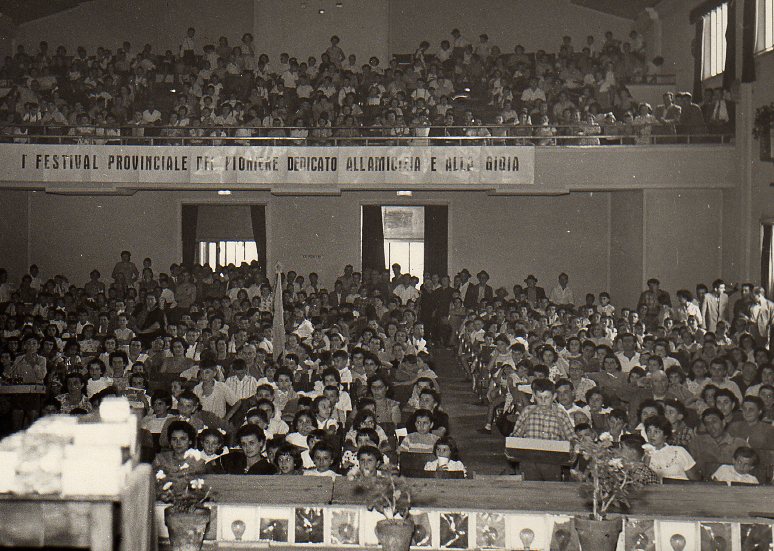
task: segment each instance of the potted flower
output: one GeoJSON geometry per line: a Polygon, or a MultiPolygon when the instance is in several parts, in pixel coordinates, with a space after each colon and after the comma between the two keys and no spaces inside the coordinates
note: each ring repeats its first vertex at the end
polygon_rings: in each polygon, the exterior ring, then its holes
{"type": "Polygon", "coordinates": [[[410,515],[412,493],[405,479],[397,476],[388,471],[382,476],[357,477],[356,493],[365,494],[367,507],[371,511],[376,510],[385,517],[376,524],[376,535],[384,551],[409,551],[415,527],[410,515]]]}
{"type": "Polygon", "coordinates": [[[162,469],[156,472],[157,490],[157,499],[170,505],[164,511],[165,523],[168,529],[171,547],[173,551],[199,551],[202,546],[205,533],[210,521],[210,510],[204,505],[210,498],[210,489],[201,478],[196,478],[190,475],[184,474],[167,475],[162,469]]]}
{"type": "Polygon", "coordinates": [[[753,138],[760,141],[761,149],[761,160],[770,160],[774,159],[774,144],[772,141],[772,130],[774,130],[774,102],[756,108],[753,129],[753,138]]]}
{"type": "Polygon", "coordinates": [[[574,471],[576,477],[581,483],[580,496],[591,501],[592,513],[589,517],[579,516],[574,519],[576,530],[583,550],[604,551],[614,551],[617,546],[618,537],[622,530],[622,517],[607,519],[607,513],[612,509],[623,511],[630,509],[630,496],[643,486],[642,479],[638,472],[638,465],[625,460],[612,449],[612,436],[603,434],[598,442],[581,441],[577,446],[577,450],[588,463],[586,469],[582,472],[574,471]]]}

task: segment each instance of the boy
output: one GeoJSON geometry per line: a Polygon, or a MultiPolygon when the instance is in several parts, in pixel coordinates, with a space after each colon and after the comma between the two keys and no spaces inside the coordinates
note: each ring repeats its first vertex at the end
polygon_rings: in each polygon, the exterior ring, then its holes
{"type": "Polygon", "coordinates": [[[412,421],[407,424],[413,424],[416,430],[415,432],[411,432],[403,439],[397,453],[405,452],[418,453],[432,453],[436,442],[440,437],[431,432],[433,425],[433,414],[430,410],[424,409],[419,409],[414,413],[412,421]]]}
{"type": "MultiPolygon", "coordinates": [[[[555,402],[556,389],[553,383],[548,379],[535,379],[531,386],[535,405],[527,406],[516,421],[511,437],[531,438],[574,442],[576,438],[572,421],[563,407],[555,402]]],[[[526,480],[561,481],[561,465],[534,461],[521,461],[520,466],[526,480]]]]}
{"type": "Polygon", "coordinates": [[[253,376],[248,374],[245,360],[241,358],[236,358],[231,365],[231,370],[232,374],[226,379],[225,383],[238,400],[243,400],[254,396],[258,387],[258,382],[253,376]]]}
{"type": "Polygon", "coordinates": [[[759,484],[759,480],[755,475],[751,474],[757,466],[759,461],[759,457],[756,451],[749,447],[745,446],[737,448],[733,455],[734,461],[732,465],[726,464],[719,466],[711,477],[713,481],[726,482],[730,486],[732,482],[748,484],[759,484]]]}
{"type": "Polygon", "coordinates": [[[320,441],[312,447],[311,455],[315,468],[304,471],[304,476],[328,476],[334,478],[338,476],[331,468],[334,463],[336,454],[333,446],[324,441],[320,441]]]}

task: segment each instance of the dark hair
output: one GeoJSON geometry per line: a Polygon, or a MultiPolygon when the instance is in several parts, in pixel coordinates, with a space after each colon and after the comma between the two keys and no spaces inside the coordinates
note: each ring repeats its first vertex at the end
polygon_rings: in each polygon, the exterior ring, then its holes
{"type": "Polygon", "coordinates": [[[641,457],[643,456],[643,447],[646,443],[645,439],[639,434],[623,434],[620,439],[620,446],[637,452],[638,456],[641,457]]]}
{"type": "Polygon", "coordinates": [[[653,399],[644,399],[639,405],[637,412],[637,420],[639,421],[643,412],[645,408],[650,407],[655,408],[657,412],[657,416],[664,416],[664,411],[663,407],[661,403],[653,399]]]}
{"type": "Polygon", "coordinates": [[[433,449],[433,453],[436,454],[439,445],[445,445],[449,446],[450,450],[450,458],[448,459],[459,461],[459,451],[456,442],[452,437],[445,436],[438,439],[435,443],[433,449]]]}
{"type": "Polygon", "coordinates": [[[157,400],[161,400],[166,403],[169,408],[172,408],[173,402],[172,397],[169,391],[162,389],[153,392],[151,396],[151,406],[157,400]]]}
{"type": "Polygon", "coordinates": [[[660,414],[655,416],[648,419],[644,422],[644,425],[646,432],[649,427],[653,427],[661,430],[664,434],[665,438],[671,437],[672,433],[672,426],[670,422],[662,415],[660,414]]]}
{"type": "Polygon", "coordinates": [[[180,420],[177,420],[170,422],[170,423],[167,429],[167,438],[171,443],[173,432],[178,431],[182,431],[186,433],[189,438],[191,445],[194,445],[196,443],[197,435],[196,431],[193,426],[189,423],[185,421],[180,420]]]}
{"type": "Polygon", "coordinates": [[[554,383],[548,379],[534,379],[531,384],[533,393],[544,392],[550,392],[554,393],[556,390],[554,383]]]}
{"type": "Polygon", "coordinates": [[[744,458],[751,459],[754,466],[757,466],[759,461],[759,456],[755,449],[745,446],[741,446],[734,451],[733,457],[735,460],[739,458],[744,458]]]}
{"type": "Polygon", "coordinates": [[[279,458],[282,456],[289,456],[293,458],[294,462],[294,469],[300,469],[303,464],[302,458],[297,447],[291,444],[285,443],[279,447],[275,453],[274,458],[274,462],[275,466],[279,467],[279,458]]]}
{"type": "Polygon", "coordinates": [[[248,423],[239,428],[236,433],[236,441],[239,442],[242,438],[247,436],[254,435],[260,441],[265,441],[266,437],[264,432],[261,428],[256,425],[248,423]]]}

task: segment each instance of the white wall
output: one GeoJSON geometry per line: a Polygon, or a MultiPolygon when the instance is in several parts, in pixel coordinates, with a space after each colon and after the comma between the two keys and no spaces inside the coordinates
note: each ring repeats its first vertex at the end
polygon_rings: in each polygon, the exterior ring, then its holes
{"type": "Polygon", "coordinates": [[[78,46],[84,46],[91,55],[98,46],[108,47],[114,51],[126,40],[131,41],[134,51],[140,51],[145,43],[150,43],[158,54],[170,49],[176,52],[189,26],[194,26],[197,30],[196,40],[199,48],[208,43],[216,43],[220,35],[227,36],[231,45],[238,45],[242,35],[246,32],[253,32],[253,10],[254,0],[219,0],[215,2],[207,0],[94,0],[62,12],[24,24],[19,26],[16,40],[30,51],[36,51],[39,40],[47,40],[52,51],[59,45],[64,45],[72,55],[78,46]]]}
{"type": "MultiPolygon", "coordinates": [[[[308,197],[272,196],[267,193],[234,193],[226,202],[267,203],[268,260],[270,265],[279,260],[304,272],[317,271],[326,284],[330,284],[346,263],[360,264],[360,208],[362,204],[449,204],[450,229],[449,271],[453,274],[465,267],[474,273],[481,269],[489,270],[493,285],[510,288],[532,272],[549,287],[560,271],[567,271],[577,292],[598,292],[607,287],[608,225],[607,197],[603,194],[581,193],[555,197],[497,197],[475,192],[437,193],[416,193],[410,202],[398,200],[394,193],[349,192],[339,197],[308,197]]],[[[222,198],[211,192],[140,192],[130,196],[60,196],[37,192],[30,194],[30,262],[37,262],[45,273],[62,272],[77,281],[86,281],[88,272],[95,267],[108,274],[121,249],[130,249],[136,257],[151,257],[159,272],[181,258],[180,206],[183,202],[224,203],[222,198]]],[[[25,228],[26,220],[10,216],[14,224],[25,228]]],[[[9,192],[0,191],[0,202],[4,203],[9,192]]]]}
{"type": "Polygon", "coordinates": [[[600,45],[606,30],[613,31],[617,37],[624,38],[632,28],[634,22],[575,5],[568,0],[428,0],[391,0],[390,5],[390,50],[394,53],[413,53],[422,39],[430,42],[432,51],[437,51],[442,39],[451,39],[450,33],[453,28],[458,28],[469,41],[476,41],[481,33],[488,34],[490,44],[499,46],[503,52],[512,52],[515,45],[520,43],[529,51],[543,49],[549,52],[558,52],[562,35],[570,35],[578,51],[588,35],[594,35],[600,45]]]}
{"type": "Polygon", "coordinates": [[[280,53],[286,52],[304,62],[312,54],[320,61],[320,56],[330,45],[330,37],[335,34],[341,39],[340,46],[346,55],[355,54],[360,65],[367,63],[370,56],[377,56],[384,67],[388,62],[388,20],[389,0],[346,0],[341,8],[335,8],[335,0],[307,0],[304,8],[299,0],[261,0],[256,3],[254,25],[257,51],[268,53],[271,60],[278,60],[280,53]],[[325,15],[317,13],[320,6],[325,8],[325,15]]]}

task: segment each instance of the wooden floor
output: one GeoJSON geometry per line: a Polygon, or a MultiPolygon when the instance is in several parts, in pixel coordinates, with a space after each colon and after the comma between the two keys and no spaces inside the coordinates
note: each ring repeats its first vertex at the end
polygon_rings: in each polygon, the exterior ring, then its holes
{"type": "Polygon", "coordinates": [[[440,349],[433,352],[436,370],[440,381],[442,392],[442,407],[449,416],[451,432],[459,447],[461,459],[469,470],[476,474],[491,475],[511,474],[511,468],[504,458],[504,438],[495,428],[491,434],[481,434],[476,431],[484,426],[487,411],[487,407],[478,403],[472,391],[471,381],[465,381],[463,369],[452,351],[440,349]]]}

